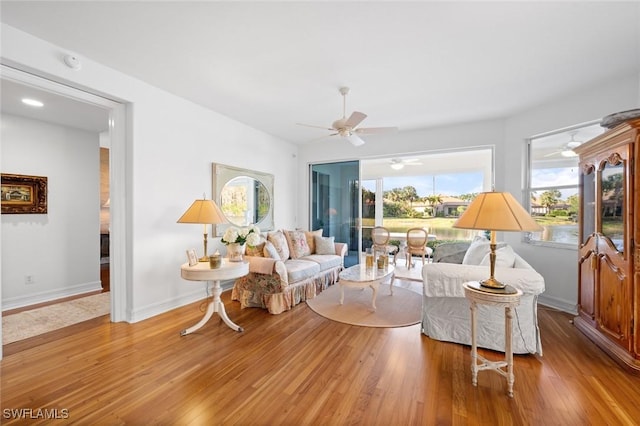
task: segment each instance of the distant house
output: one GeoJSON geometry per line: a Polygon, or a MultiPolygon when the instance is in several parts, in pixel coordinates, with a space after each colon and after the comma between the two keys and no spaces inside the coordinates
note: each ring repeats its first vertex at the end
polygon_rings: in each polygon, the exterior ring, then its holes
{"type": "Polygon", "coordinates": [[[540,203],[538,198],[533,197],[531,200],[531,215],[546,215],[549,211],[558,210],[563,210],[568,211],[572,206],[564,201],[560,201],[550,207],[550,209],[540,203]]]}
{"type": "Polygon", "coordinates": [[[470,203],[469,201],[465,201],[456,197],[450,196],[442,196],[442,203],[435,205],[436,215],[447,216],[459,216],[460,212],[459,208],[463,206],[462,212],[470,203]]]}
{"type": "Polygon", "coordinates": [[[534,215],[545,215],[547,211],[547,208],[539,203],[537,200],[532,199],[531,202],[531,214],[534,215]]]}

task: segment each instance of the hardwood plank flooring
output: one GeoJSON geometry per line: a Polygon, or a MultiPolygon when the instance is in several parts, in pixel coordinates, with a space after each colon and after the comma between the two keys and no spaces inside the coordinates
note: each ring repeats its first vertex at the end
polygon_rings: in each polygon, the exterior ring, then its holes
{"type": "MultiPolygon", "coordinates": [[[[245,329],[241,334],[230,329],[216,317],[192,335],[180,337],[180,330],[197,322],[203,314],[200,301],[136,324],[110,323],[107,316],[3,347],[5,358],[0,362],[2,424],[49,424],[51,419],[37,418],[39,408],[69,415],[60,423],[97,424],[141,424],[336,425],[351,424],[386,425],[479,424],[551,425],[631,425],[640,422],[640,378],[627,373],[571,325],[570,315],[542,307],[538,308],[544,356],[515,355],[514,399],[507,398],[505,379],[493,372],[480,372],[478,387],[471,386],[470,350],[468,346],[436,341],[421,334],[419,325],[395,329],[357,327],[330,321],[316,314],[303,303],[291,311],[275,316],[260,309],[239,309],[239,303],[230,301],[230,291],[222,294],[230,318],[245,329]],[[20,418],[10,416],[11,410],[32,409],[20,418]]],[[[502,354],[481,350],[487,358],[498,359],[502,354]]]]}

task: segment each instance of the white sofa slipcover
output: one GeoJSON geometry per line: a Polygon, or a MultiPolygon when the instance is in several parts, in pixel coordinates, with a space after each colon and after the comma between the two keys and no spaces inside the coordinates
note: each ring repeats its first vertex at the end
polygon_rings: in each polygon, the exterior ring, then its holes
{"type": "MultiPolygon", "coordinates": [[[[462,284],[469,281],[480,281],[489,277],[489,266],[454,264],[456,263],[429,263],[422,268],[423,288],[422,332],[433,339],[471,345],[470,305],[464,294],[462,284]]],[[[526,261],[516,254],[514,268],[496,267],[495,278],[504,283],[523,291],[520,304],[515,310],[512,334],[513,352],[517,354],[536,353],[542,355],[542,351],[537,318],[537,297],[545,290],[544,278],[532,268],[526,261]]],[[[478,305],[478,315],[477,342],[479,347],[504,352],[505,345],[504,318],[504,309],[483,305],[478,305]]]]}

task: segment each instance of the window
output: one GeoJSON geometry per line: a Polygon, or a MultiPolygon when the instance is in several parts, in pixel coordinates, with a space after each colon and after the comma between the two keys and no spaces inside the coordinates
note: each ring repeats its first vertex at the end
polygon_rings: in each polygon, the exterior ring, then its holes
{"type": "Polygon", "coordinates": [[[528,183],[525,189],[530,213],[539,224],[543,227],[543,231],[528,233],[526,238],[529,243],[551,245],[565,247],[577,247],[578,241],[578,225],[577,221],[578,205],[578,157],[572,149],[604,132],[603,128],[597,122],[579,125],[569,128],[532,137],[528,142],[528,183]]]}
{"type": "Polygon", "coordinates": [[[371,246],[371,229],[375,226],[384,226],[390,231],[392,241],[400,241],[404,239],[409,228],[420,227],[427,230],[432,240],[470,240],[478,232],[452,228],[453,224],[477,193],[491,189],[493,180],[493,147],[482,146],[456,150],[416,153],[409,156],[386,157],[361,160],[362,194],[362,248],[371,246]]]}

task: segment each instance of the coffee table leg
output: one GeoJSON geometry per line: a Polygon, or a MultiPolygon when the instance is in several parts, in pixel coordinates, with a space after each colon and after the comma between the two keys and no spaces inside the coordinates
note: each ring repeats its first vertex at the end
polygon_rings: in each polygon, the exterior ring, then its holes
{"type": "Polygon", "coordinates": [[[344,304],[343,303],[344,297],[344,286],[341,282],[340,285],[340,305],[344,304]]]}
{"type": "Polygon", "coordinates": [[[372,307],[374,311],[377,310],[376,304],[375,303],[377,294],[378,284],[379,283],[373,283],[375,284],[371,284],[372,292],[372,307]]]}
{"type": "Polygon", "coordinates": [[[393,295],[393,286],[395,278],[395,273],[393,272],[390,277],[390,294],[393,295]]]}

